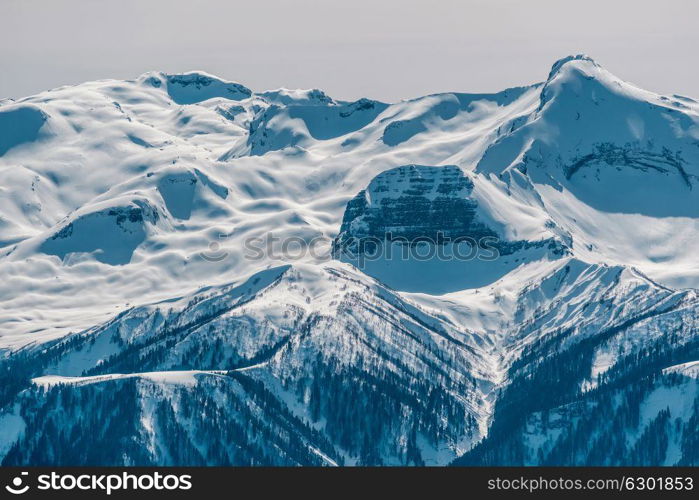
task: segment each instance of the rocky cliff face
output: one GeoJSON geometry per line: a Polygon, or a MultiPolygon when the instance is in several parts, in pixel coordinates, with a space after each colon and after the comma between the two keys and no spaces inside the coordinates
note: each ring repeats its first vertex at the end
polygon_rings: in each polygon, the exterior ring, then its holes
{"type": "Polygon", "coordinates": [[[488,236],[496,236],[494,232],[476,220],[477,202],[469,197],[473,189],[473,182],[456,166],[437,167],[409,165],[384,172],[373,179],[367,188],[349,202],[342,223],[339,242],[348,237],[361,238],[372,236],[379,238],[402,238],[411,242],[421,239],[437,242],[447,238],[469,237],[478,238],[488,236]]]}
{"type": "Polygon", "coordinates": [[[566,252],[561,242],[551,239],[536,241],[509,241],[502,237],[478,216],[479,202],[473,197],[474,183],[459,167],[453,165],[437,166],[406,165],[381,173],[372,180],[367,188],[355,196],[347,205],[339,235],[334,242],[333,251],[336,258],[376,251],[376,247],[386,242],[412,246],[421,243],[441,245],[464,243],[494,250],[500,255],[508,255],[520,250],[533,247],[547,247],[559,256],[566,252]]]}

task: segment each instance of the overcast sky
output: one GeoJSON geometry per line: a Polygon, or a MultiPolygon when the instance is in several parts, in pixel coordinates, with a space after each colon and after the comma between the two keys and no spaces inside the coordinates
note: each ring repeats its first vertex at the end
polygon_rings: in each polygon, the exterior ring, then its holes
{"type": "Polygon", "coordinates": [[[349,0],[340,2],[327,0],[185,0],[1,0],[0,5],[0,97],[20,97],[61,85],[103,78],[133,78],[149,69],[176,72],[199,69],[242,83],[254,90],[318,87],[337,99],[352,99],[364,96],[390,101],[443,91],[493,91],[543,80],[554,60],[572,53],[585,52],[618,76],[653,91],[699,97],[699,28],[699,2],[692,0],[577,0],[349,0]]]}

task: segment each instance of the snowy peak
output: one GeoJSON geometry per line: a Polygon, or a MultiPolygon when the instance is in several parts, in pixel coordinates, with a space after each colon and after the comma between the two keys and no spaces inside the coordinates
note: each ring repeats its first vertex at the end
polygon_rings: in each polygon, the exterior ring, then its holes
{"type": "Polygon", "coordinates": [[[699,241],[696,219],[699,215],[699,106],[689,100],[659,95],[640,89],[617,78],[589,58],[582,56],[566,58],[555,64],[550,77],[542,88],[539,103],[513,121],[511,127],[492,142],[477,163],[476,172],[499,179],[518,197],[542,204],[558,226],[571,236],[574,253],[584,260],[610,262],[635,266],[658,280],[683,286],[699,274],[699,268],[686,250],[685,241],[699,241]]]}
{"type": "Polygon", "coordinates": [[[560,59],[554,63],[546,81],[541,90],[539,110],[543,109],[546,104],[555,99],[586,98],[595,98],[594,91],[601,88],[614,92],[614,86],[621,85],[616,78],[604,69],[590,57],[581,54],[560,59]]]}
{"type": "Polygon", "coordinates": [[[282,88],[278,89],[257,93],[255,94],[270,103],[281,106],[298,105],[330,105],[336,103],[333,99],[320,89],[291,89],[282,88]]]}
{"type": "Polygon", "coordinates": [[[163,88],[174,102],[181,105],[194,104],[213,98],[221,98],[233,100],[242,100],[250,97],[252,93],[249,89],[238,83],[223,80],[215,76],[199,71],[195,71],[179,74],[147,73],[139,78],[144,84],[159,88],[163,88]]]}
{"type": "Polygon", "coordinates": [[[593,59],[585,54],[579,54],[575,55],[570,55],[560,59],[553,64],[546,83],[550,83],[562,71],[564,66],[567,66],[565,70],[570,70],[572,66],[581,69],[585,67],[594,68],[600,68],[600,65],[596,63],[593,59]]]}
{"type": "Polygon", "coordinates": [[[250,132],[246,148],[236,154],[234,149],[222,158],[227,159],[233,155],[248,154],[252,156],[261,156],[268,152],[294,147],[310,147],[315,141],[325,141],[342,137],[360,130],[375,120],[388,106],[384,103],[363,99],[349,103],[341,102],[337,103],[331,100],[306,99],[302,97],[298,100],[281,99],[287,103],[282,106],[273,104],[257,114],[250,124],[250,132]]]}
{"type": "Polygon", "coordinates": [[[653,102],[660,97],[650,92],[640,89],[633,85],[620,79],[587,55],[580,54],[563,58],[555,62],[541,90],[541,102],[539,106],[539,111],[550,101],[557,99],[561,100],[570,99],[590,100],[594,105],[599,105],[607,98],[613,98],[639,100],[653,102]]]}
{"type": "Polygon", "coordinates": [[[680,213],[686,213],[688,207],[694,204],[694,189],[699,183],[699,150],[695,147],[699,134],[699,107],[691,103],[641,90],[616,78],[587,56],[573,56],[557,62],[541,91],[540,106],[520,120],[519,125],[493,143],[479,162],[477,170],[486,173],[501,173],[513,168],[526,172],[535,183],[554,183],[595,205],[603,205],[604,211],[654,213],[653,206],[662,206],[666,197],[672,192],[679,192],[680,213]],[[655,188],[645,195],[640,192],[645,186],[655,188]]]}

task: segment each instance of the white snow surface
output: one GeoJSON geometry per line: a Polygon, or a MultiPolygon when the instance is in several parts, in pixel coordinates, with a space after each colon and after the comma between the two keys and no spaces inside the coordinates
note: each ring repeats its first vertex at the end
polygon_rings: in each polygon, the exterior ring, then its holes
{"type": "Polygon", "coordinates": [[[127,378],[140,378],[149,380],[160,383],[168,383],[175,384],[192,385],[196,384],[196,375],[221,375],[225,373],[224,371],[210,370],[206,371],[200,370],[187,370],[185,371],[163,371],[139,373],[127,374],[115,374],[92,376],[76,377],[72,377],[53,375],[38,377],[31,381],[35,384],[48,387],[59,384],[74,385],[83,385],[127,378]]]}
{"type": "MultiPolygon", "coordinates": [[[[458,165],[473,182],[479,217],[505,239],[536,241],[553,236],[570,243],[570,254],[560,261],[524,254],[504,263],[472,262],[462,273],[479,277],[450,286],[450,293],[430,293],[432,286],[397,294],[475,331],[489,333],[515,318],[517,299],[531,286],[572,261],[594,273],[624,265],[668,290],[699,287],[699,264],[693,252],[699,243],[699,104],[688,98],[658,96],[618,79],[586,56],[558,60],[545,83],[491,94],[445,93],[389,104],[364,99],[353,103],[336,101],[319,90],[277,90],[257,93],[203,72],[169,75],[151,72],[130,81],[106,80],[59,88],[0,105],[0,349],[14,350],[88,329],[132,307],[190,296],[203,288],[243,282],[258,271],[288,263],[306,270],[327,262],[331,240],[338,234],[346,204],[380,172],[403,165],[458,165]],[[321,252],[296,259],[267,255],[252,259],[244,242],[272,234],[279,238],[322,239],[321,252]]],[[[315,301],[333,287],[319,279],[310,283],[315,301]]],[[[602,371],[608,361],[601,355],[597,366],[602,371]]],[[[496,340],[517,346],[518,338],[496,340]]],[[[296,297],[279,297],[280,302],[294,303],[296,297]]],[[[420,273],[429,281],[430,267],[420,273]]]]}

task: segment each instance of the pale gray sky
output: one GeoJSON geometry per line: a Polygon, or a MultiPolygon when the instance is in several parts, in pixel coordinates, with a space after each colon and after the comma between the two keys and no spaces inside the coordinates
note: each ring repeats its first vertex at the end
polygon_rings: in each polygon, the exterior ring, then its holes
{"type": "Polygon", "coordinates": [[[650,90],[699,97],[698,31],[699,3],[693,0],[577,0],[349,0],[345,1],[313,0],[184,0],[2,0],[0,7],[0,97],[22,97],[51,87],[102,78],[133,78],[149,69],[173,72],[200,69],[244,84],[254,90],[319,87],[335,98],[352,99],[364,96],[390,101],[442,91],[493,91],[543,80],[555,59],[584,51],[616,75],[650,90]]]}

